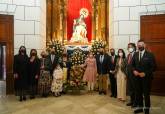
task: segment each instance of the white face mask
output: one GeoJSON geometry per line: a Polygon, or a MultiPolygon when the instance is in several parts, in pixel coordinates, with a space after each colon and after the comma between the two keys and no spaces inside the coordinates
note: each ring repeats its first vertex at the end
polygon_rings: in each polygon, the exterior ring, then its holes
{"type": "Polygon", "coordinates": [[[123,53],[120,52],[119,55],[121,58],[123,55],[123,53]]]}
{"type": "Polygon", "coordinates": [[[133,48],[129,48],[128,50],[131,54],[134,50],[133,48]]]}

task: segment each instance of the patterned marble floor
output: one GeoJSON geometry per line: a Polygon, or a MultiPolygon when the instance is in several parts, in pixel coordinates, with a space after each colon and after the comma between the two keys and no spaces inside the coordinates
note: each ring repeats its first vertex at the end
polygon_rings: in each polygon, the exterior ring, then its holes
{"type": "MultiPolygon", "coordinates": [[[[82,95],[64,95],[58,98],[51,96],[47,98],[37,98],[33,100],[27,99],[27,101],[23,102],[19,102],[14,95],[6,96],[1,96],[0,101],[0,114],[133,114],[133,110],[129,107],[126,106],[126,103],[121,102],[114,98],[112,98],[107,95],[106,96],[102,95],[98,95],[97,93],[86,93],[82,95]]],[[[153,96],[151,97],[152,103],[153,108],[152,106],[151,114],[165,114],[165,97],[153,96]]]]}

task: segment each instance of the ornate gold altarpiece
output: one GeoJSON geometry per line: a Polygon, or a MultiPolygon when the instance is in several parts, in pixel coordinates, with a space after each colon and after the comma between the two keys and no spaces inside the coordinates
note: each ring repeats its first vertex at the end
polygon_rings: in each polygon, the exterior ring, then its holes
{"type": "MultiPolygon", "coordinates": [[[[47,44],[51,41],[54,40],[58,40],[64,43],[64,44],[68,43],[67,38],[67,10],[67,0],[47,0],[47,29],[46,27],[47,32],[46,34],[47,40],[46,38],[47,44]]],[[[108,45],[109,33],[109,12],[109,0],[91,0],[92,8],[92,40],[102,40],[107,42],[108,45]]],[[[79,43],[78,45],[80,45],[79,43]]]]}

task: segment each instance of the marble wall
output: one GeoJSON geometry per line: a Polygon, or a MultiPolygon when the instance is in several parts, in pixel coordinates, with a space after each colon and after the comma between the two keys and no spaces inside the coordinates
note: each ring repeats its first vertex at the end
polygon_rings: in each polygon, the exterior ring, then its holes
{"type": "Polygon", "coordinates": [[[21,45],[22,45],[26,46],[28,54],[32,48],[38,49],[39,54],[41,50],[45,48],[46,42],[46,0],[0,0],[0,14],[3,14],[14,15],[14,54],[18,53],[18,50],[21,45]]]}
{"type": "Polygon", "coordinates": [[[141,15],[160,14],[164,14],[165,12],[165,0],[110,0],[110,28],[113,28],[111,29],[110,30],[110,37],[109,41],[110,43],[110,47],[112,47],[116,49],[121,48],[125,49],[126,51],[127,45],[129,42],[133,42],[136,43],[140,38],[140,17],[141,15]]]}

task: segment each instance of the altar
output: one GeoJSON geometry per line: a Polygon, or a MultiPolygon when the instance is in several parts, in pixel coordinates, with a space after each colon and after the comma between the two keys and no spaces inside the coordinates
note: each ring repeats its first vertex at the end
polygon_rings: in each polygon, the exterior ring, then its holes
{"type": "Polygon", "coordinates": [[[82,43],[84,44],[80,43],[68,43],[70,42],[67,43],[63,46],[65,46],[65,49],[70,50],[74,50],[78,48],[84,51],[89,51],[91,48],[91,43],[82,43]]]}
{"type": "MultiPolygon", "coordinates": [[[[74,4],[75,5],[74,8],[72,3],[71,5],[70,2],[68,3],[67,12],[68,14],[66,19],[67,23],[62,23],[66,21],[63,21],[63,15],[60,15],[60,21],[57,25],[59,24],[59,27],[60,31],[58,34],[58,30],[53,33],[53,36],[51,36],[51,40],[50,41],[54,47],[57,51],[58,54],[62,55],[63,50],[65,50],[69,58],[71,58],[72,54],[75,50],[79,50],[83,51],[83,54],[87,55],[89,51],[92,51],[94,55],[96,55],[98,51],[98,48],[102,47],[105,43],[106,42],[104,33],[101,33],[98,27],[99,23],[98,19],[97,22],[98,23],[91,23],[95,20],[92,19],[92,14],[94,13],[92,9],[92,4],[89,2],[79,3],[82,1],[80,0],[76,0],[75,3],[78,3],[76,4],[74,4]],[[62,46],[59,46],[59,43],[60,41],[62,46]],[[56,41],[58,42],[53,42],[52,39],[56,41]],[[81,6],[78,6],[76,5],[79,4],[81,6]],[[95,24],[98,26],[93,26],[95,24]],[[74,9],[74,14],[73,12],[74,9]]],[[[103,30],[102,30],[103,32],[105,31],[103,30]]]]}
{"type": "MultiPolygon", "coordinates": [[[[104,47],[106,46],[106,42],[101,40],[91,40],[93,41],[88,43],[76,42],[72,42],[66,41],[68,42],[63,42],[56,40],[52,41],[51,41],[49,45],[48,50],[51,50],[53,47],[55,50],[55,52],[57,56],[58,56],[60,60],[63,60],[63,57],[67,57],[67,69],[68,67],[67,73],[64,73],[68,75],[69,75],[67,79],[68,80],[64,82],[64,88],[63,88],[66,93],[68,90],[73,92],[74,94],[74,91],[80,92],[80,90],[84,90],[86,86],[87,83],[83,81],[84,71],[85,71],[85,67],[83,67],[83,63],[84,64],[87,57],[89,51],[93,53],[93,54],[95,57],[98,53],[100,48],[104,47]]],[[[63,62],[62,64],[64,64],[63,62]]]]}

